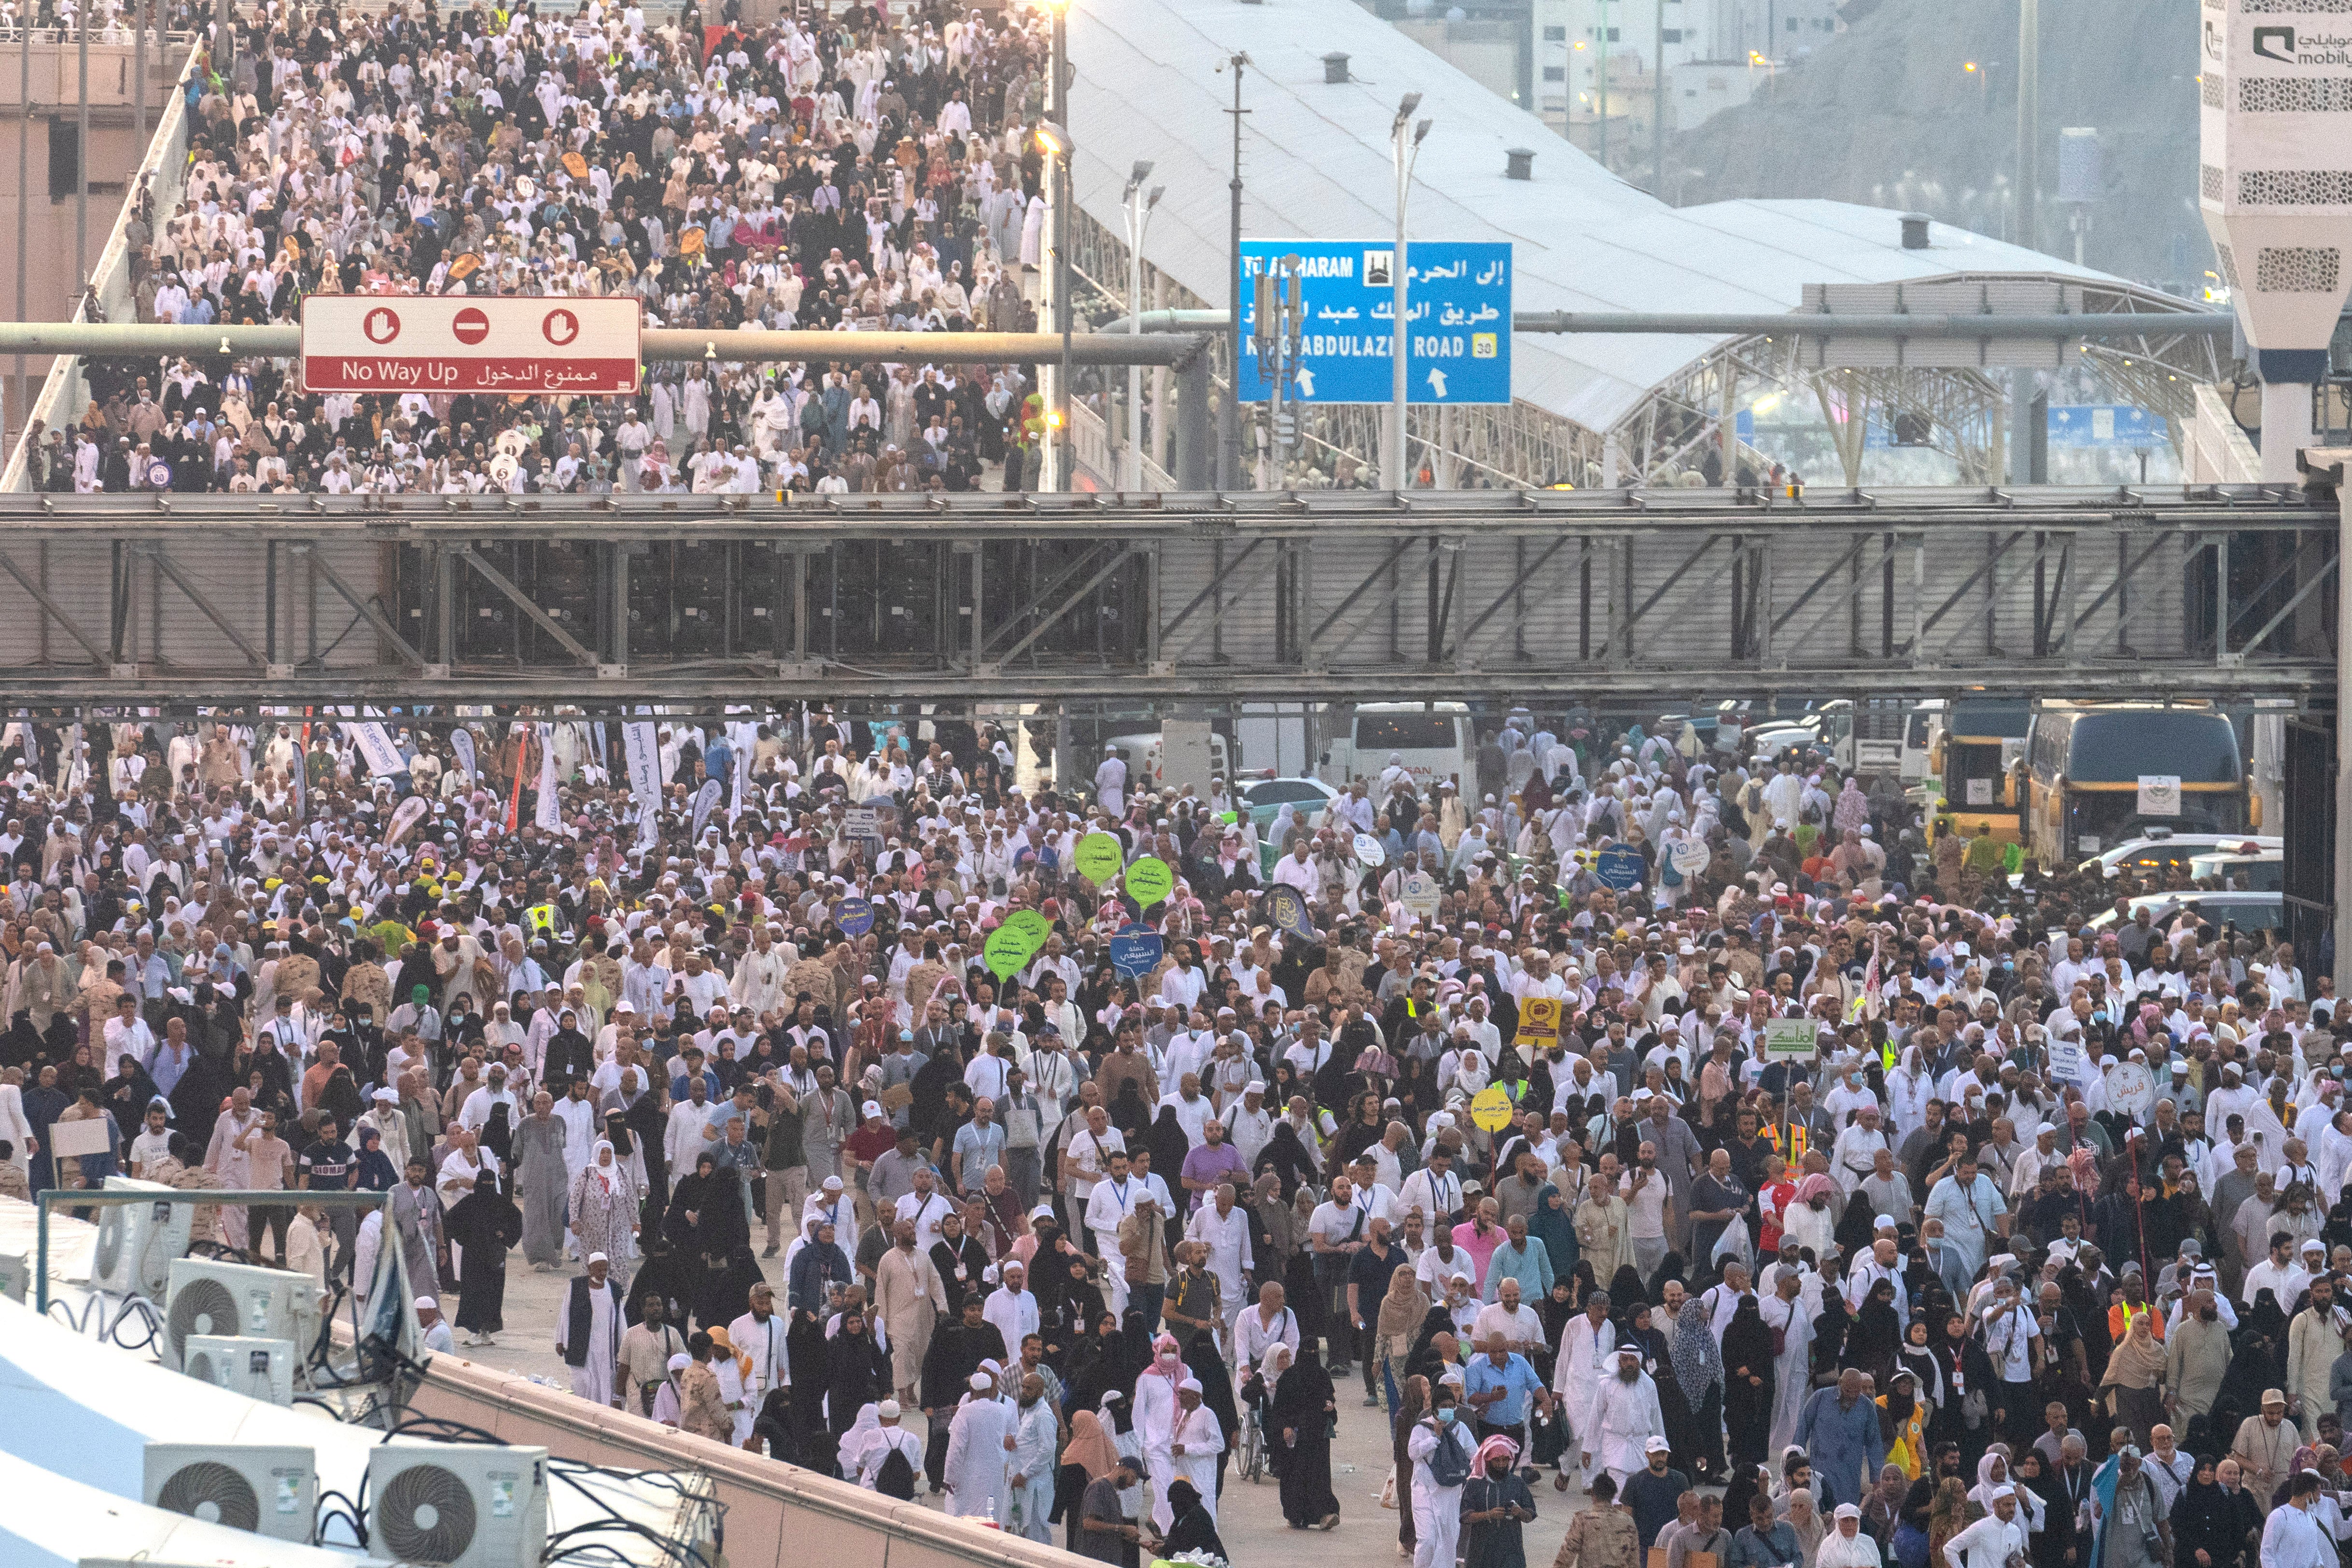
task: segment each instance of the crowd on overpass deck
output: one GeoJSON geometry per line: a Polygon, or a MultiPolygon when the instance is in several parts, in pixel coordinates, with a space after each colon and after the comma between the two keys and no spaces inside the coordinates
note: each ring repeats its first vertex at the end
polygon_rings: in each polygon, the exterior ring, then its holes
{"type": "MultiPolygon", "coordinates": [[[[201,43],[188,89],[194,115],[184,195],[164,212],[150,189],[134,192],[129,238],[138,320],[169,323],[293,323],[312,294],[628,296],[647,328],[1034,331],[1037,310],[1022,288],[1039,262],[1046,11],[926,4],[804,11],[754,26],[730,0],[717,16],[588,0],[571,13],[405,0],[377,10],[273,3],[236,14],[233,49],[201,43]]],[[[33,483],[39,490],[383,493],[964,490],[1035,487],[1045,416],[1032,367],[800,362],[649,364],[636,395],[307,395],[291,359],[93,360],[89,408],[72,429],[34,429],[33,483]]]]}
{"type": "Polygon", "coordinates": [[[1266,1455],[1293,1528],[1336,1522],[1331,1440],[1342,1424],[1379,1423],[1415,1568],[1521,1568],[1526,1519],[1575,1502],[1559,1568],[1636,1568],[1646,1547],[1740,1567],[2324,1568],[2343,1541],[2352,1131],[2333,989],[2281,942],[2181,919],[2085,928],[2137,885],[2028,861],[2011,876],[1994,840],[1925,839],[1913,805],[1807,751],[1750,764],[1689,728],[1570,711],[1488,730],[1465,774],[1433,779],[1391,758],[1307,818],[1133,777],[1114,750],[1090,775],[1020,786],[1013,731],[985,722],[854,719],[814,708],[707,721],[16,722],[2,738],[0,1185],[76,1188],[121,1171],[184,1189],[283,1189],[284,1205],[205,1211],[210,1240],[364,1293],[395,1248],[436,1347],[553,1341],[580,1396],[1074,1549],[1108,1563],[1222,1549],[1218,1499],[1248,1453],[1266,1455]],[[509,1268],[569,1277],[552,1321],[507,1317],[509,1268]],[[388,1190],[389,1219],[306,1204],[305,1191],[388,1190]],[[62,1126],[101,1118],[106,1152],[58,1158],[62,1126]]]}

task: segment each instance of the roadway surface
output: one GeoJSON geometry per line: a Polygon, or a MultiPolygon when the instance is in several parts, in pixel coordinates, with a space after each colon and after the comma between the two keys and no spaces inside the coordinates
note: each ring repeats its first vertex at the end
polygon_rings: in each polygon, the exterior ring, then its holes
{"type": "MultiPolygon", "coordinates": [[[[1365,1563],[1397,1561],[1398,1513],[1380,1508],[1378,1499],[1391,1460],[1385,1415],[1363,1405],[1360,1373],[1339,1381],[1339,1436],[1333,1446],[1333,1487],[1340,1504],[1341,1522],[1331,1533],[1292,1531],[1281,1519],[1276,1479],[1270,1474],[1254,1486],[1229,1466],[1219,1529],[1235,1568],[1266,1568],[1289,1552],[1302,1552],[1316,1562],[1365,1563]]],[[[568,1371],[552,1346],[553,1325],[572,1274],[536,1272],[518,1253],[510,1255],[505,1306],[508,1325],[497,1346],[486,1349],[456,1348],[456,1356],[493,1369],[537,1377],[568,1390],[568,1371]]],[[[1548,1473],[1534,1488],[1538,1518],[1525,1530],[1528,1568],[1549,1568],[1572,1510],[1585,1502],[1581,1492],[1555,1492],[1548,1473]]],[[[940,1500],[919,1487],[919,1500],[936,1508],[940,1500]]],[[[1059,1525],[1055,1526],[1054,1544],[1062,1542],[1059,1525]]],[[[919,1431],[919,1414],[908,1423],[919,1431]]]]}

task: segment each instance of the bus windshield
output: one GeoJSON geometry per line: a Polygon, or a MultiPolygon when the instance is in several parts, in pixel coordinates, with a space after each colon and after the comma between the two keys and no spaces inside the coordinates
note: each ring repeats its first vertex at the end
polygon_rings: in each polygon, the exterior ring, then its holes
{"type": "Polygon", "coordinates": [[[1358,714],[1355,722],[1355,745],[1359,754],[1396,751],[1450,751],[1456,746],[1455,717],[1450,714],[1389,713],[1385,714],[1358,714]]]}
{"type": "Polygon", "coordinates": [[[1959,740],[2022,739],[2029,731],[2032,721],[2031,704],[2022,700],[1965,700],[1956,703],[1946,721],[1946,734],[1959,740]]]}
{"type": "Polygon", "coordinates": [[[2228,720],[2219,714],[2185,710],[2130,710],[2084,714],[2072,727],[2065,774],[2073,783],[2128,783],[2157,772],[2178,775],[2184,784],[2241,784],[2243,778],[2235,732],[2228,720]]]}

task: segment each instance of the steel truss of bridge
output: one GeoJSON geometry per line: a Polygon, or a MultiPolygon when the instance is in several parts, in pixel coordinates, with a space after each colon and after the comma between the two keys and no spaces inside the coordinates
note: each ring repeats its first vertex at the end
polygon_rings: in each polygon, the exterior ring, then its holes
{"type": "Polygon", "coordinates": [[[1017,702],[1144,715],[1161,707],[1436,697],[1545,703],[1804,693],[1903,697],[1979,689],[2050,699],[2333,698],[2339,521],[2333,494],[2275,487],[1869,490],[1777,498],[1732,490],[1088,495],[457,497],[0,496],[0,707],[256,710],[280,705],[561,707],[594,716],[654,702],[687,711],[809,700],[951,712],[1017,702]]]}

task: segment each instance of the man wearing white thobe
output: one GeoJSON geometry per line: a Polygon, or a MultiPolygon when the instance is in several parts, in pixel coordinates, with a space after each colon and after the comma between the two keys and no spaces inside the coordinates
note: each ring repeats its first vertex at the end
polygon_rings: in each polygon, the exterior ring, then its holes
{"type": "Polygon", "coordinates": [[[952,1518],[988,1516],[1002,1526],[1009,1520],[1009,1500],[1006,1489],[1008,1458],[1017,1445],[1014,1408],[993,1396],[993,1380],[986,1372],[975,1372],[970,1378],[971,1390],[952,1416],[945,1464],[946,1511],[952,1518]]]}
{"type": "Polygon", "coordinates": [[[1095,776],[1097,804],[1114,822],[1124,815],[1124,793],[1128,777],[1128,767],[1114,747],[1106,747],[1106,755],[1095,776]]]}
{"type": "Polygon", "coordinates": [[[1018,1521],[1008,1527],[1016,1534],[1034,1542],[1050,1542],[1053,1534],[1050,1521],[1058,1468],[1058,1418],[1052,1404],[1044,1397],[1044,1381],[1036,1373],[1024,1375],[1014,1426],[1015,1446],[1008,1461],[1008,1492],[1018,1521]]]}
{"type": "Polygon", "coordinates": [[[620,1342],[625,1325],[619,1285],[610,1279],[609,1260],[603,1252],[591,1253],[587,1272],[571,1282],[567,1310],[557,1318],[555,1346],[570,1369],[572,1393],[600,1405],[621,1408],[617,1377],[620,1342]]]}
{"type": "Polygon", "coordinates": [[[1001,1269],[1003,1283],[989,1295],[983,1307],[983,1321],[995,1325],[1003,1338],[1008,1357],[1017,1357],[1024,1336],[1040,1331],[1041,1313],[1034,1295],[1026,1289],[1025,1266],[1015,1260],[1008,1260],[1001,1269]]]}
{"type": "Polygon", "coordinates": [[[1255,1268],[1248,1215],[1236,1205],[1234,1189],[1230,1184],[1219,1186],[1213,1200],[1195,1212],[1187,1228],[1188,1238],[1205,1248],[1204,1266],[1219,1285],[1227,1349],[1231,1347],[1233,1327],[1245,1306],[1244,1274],[1255,1268]]]}
{"type": "Polygon", "coordinates": [[[1581,1436],[1586,1469],[1603,1468],[1611,1474],[1621,1493],[1631,1474],[1647,1468],[1646,1445],[1652,1436],[1665,1430],[1654,1383],[1642,1366],[1642,1352],[1629,1345],[1615,1352],[1613,1373],[1601,1383],[1592,1400],[1590,1427],[1581,1436]]]}
{"type": "MultiPolygon", "coordinates": [[[[1462,1486],[1440,1486],[1429,1465],[1441,1442],[1455,1445],[1464,1462],[1471,1460],[1477,1442],[1468,1419],[1458,1416],[1451,1421],[1430,1417],[1417,1423],[1408,1439],[1407,1456],[1412,1463],[1412,1509],[1416,1538],[1412,1568],[1453,1568],[1459,1537],[1462,1486]]],[[[1444,1373],[1437,1395],[1440,1405],[1452,1413],[1462,1394],[1463,1374],[1457,1370],[1444,1373]]]]}
{"type": "MultiPolygon", "coordinates": [[[[1171,1442],[1171,1468],[1165,1482],[1155,1479],[1155,1521],[1162,1511],[1171,1511],[1165,1499],[1166,1486],[1178,1478],[1192,1482],[1213,1522],[1216,1519],[1218,1456],[1224,1450],[1224,1436],[1216,1415],[1202,1404],[1202,1386],[1197,1378],[1186,1377],[1177,1385],[1178,1409],[1171,1442]]],[[[1164,1534],[1169,1525],[1159,1526],[1164,1534]]]]}
{"type": "Polygon", "coordinates": [[[1948,1568],[2002,1568],[2025,1552],[2026,1541],[2014,1489],[2005,1484],[1995,1489],[1991,1495],[1991,1512],[1954,1535],[1946,1542],[1942,1552],[1948,1568]]]}
{"type": "Polygon", "coordinates": [[[748,1300],[749,1310],[729,1324],[729,1338],[738,1355],[748,1362],[744,1383],[744,1405],[749,1420],[737,1423],[747,1438],[769,1392],[790,1384],[786,1324],[772,1310],[772,1289],[765,1283],[751,1286],[748,1300]]]}
{"type": "MultiPolygon", "coordinates": [[[[1593,1403],[1601,1384],[1613,1369],[1616,1328],[1608,1316],[1610,1303],[1605,1292],[1596,1291],[1587,1297],[1587,1310],[1568,1321],[1561,1331],[1553,1385],[1567,1420],[1571,1441],[1560,1458],[1561,1474],[1565,1474],[1577,1451],[1577,1444],[1591,1428],[1593,1403]]],[[[1591,1472],[1589,1461],[1580,1467],[1582,1481],[1589,1487],[1591,1472]]]]}

